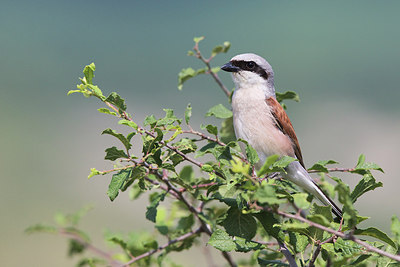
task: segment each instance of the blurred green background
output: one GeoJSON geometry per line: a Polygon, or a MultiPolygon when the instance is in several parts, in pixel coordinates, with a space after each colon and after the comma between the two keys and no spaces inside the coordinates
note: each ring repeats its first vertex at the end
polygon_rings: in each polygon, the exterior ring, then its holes
{"type": "MultiPolygon", "coordinates": [[[[3,0],[0,5],[0,77],[1,151],[0,210],[0,260],[2,266],[72,266],[77,259],[67,259],[65,238],[45,234],[29,235],[22,233],[26,227],[39,222],[52,222],[55,211],[73,212],[90,202],[95,207],[82,222],[82,226],[101,244],[104,229],[126,232],[133,229],[152,229],[144,219],[145,199],[132,203],[124,193],[112,204],[106,195],[108,175],[87,180],[90,167],[109,169],[112,163],[104,161],[104,149],[114,144],[112,137],[99,135],[107,127],[118,127],[115,120],[96,111],[101,106],[99,102],[78,95],[66,96],[67,91],[75,88],[84,66],[94,61],[97,67],[95,81],[106,94],[116,90],[127,100],[129,112],[140,122],[148,114],[162,115],[162,108],[173,108],[181,116],[188,102],[192,103],[195,122],[205,122],[204,112],[217,103],[228,105],[226,98],[209,77],[199,77],[186,83],[182,92],[177,91],[177,73],[184,67],[201,67],[200,63],[185,54],[193,45],[192,37],[204,35],[206,39],[200,44],[204,53],[226,40],[232,43],[231,51],[215,58],[214,65],[221,65],[238,53],[255,52],[267,58],[274,69],[277,91],[294,90],[300,94],[301,103],[288,102],[288,110],[301,144],[307,166],[320,159],[333,159],[339,161],[341,167],[353,167],[360,153],[365,153],[368,161],[374,161],[383,167],[385,174],[376,175],[385,185],[361,198],[356,205],[362,215],[372,216],[366,225],[377,225],[388,231],[392,214],[400,215],[398,190],[400,183],[397,170],[400,145],[399,65],[400,59],[400,1],[243,1],[236,3],[225,1],[15,1],[3,0]]],[[[192,260],[184,266],[202,266],[203,254],[190,251],[192,260]]],[[[228,88],[233,86],[229,74],[219,73],[228,88]]],[[[338,175],[353,186],[358,177],[338,175]]],[[[179,255],[178,261],[185,263],[185,256],[179,255]]]]}

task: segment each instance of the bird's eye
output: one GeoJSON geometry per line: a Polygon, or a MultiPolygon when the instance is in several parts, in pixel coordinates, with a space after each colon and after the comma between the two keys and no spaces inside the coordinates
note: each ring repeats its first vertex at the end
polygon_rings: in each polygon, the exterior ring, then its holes
{"type": "Polygon", "coordinates": [[[249,69],[253,69],[255,66],[256,65],[255,62],[251,61],[246,63],[246,67],[249,69]]]}

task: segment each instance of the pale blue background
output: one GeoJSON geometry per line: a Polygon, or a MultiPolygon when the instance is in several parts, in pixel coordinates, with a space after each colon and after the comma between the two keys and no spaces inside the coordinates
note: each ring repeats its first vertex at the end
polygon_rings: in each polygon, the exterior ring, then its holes
{"type": "MultiPolygon", "coordinates": [[[[86,180],[90,167],[111,168],[111,164],[103,160],[105,148],[114,144],[112,138],[99,135],[105,127],[116,126],[116,121],[95,111],[102,106],[95,100],[76,95],[67,97],[65,92],[75,88],[84,65],[94,61],[97,67],[95,80],[105,93],[116,90],[127,100],[129,110],[139,122],[145,114],[162,114],[162,108],[173,108],[181,115],[188,102],[192,103],[195,122],[204,123],[204,111],[218,103],[228,104],[224,95],[209,77],[200,77],[186,83],[182,92],[177,91],[177,74],[181,68],[190,66],[197,68],[202,65],[185,54],[193,45],[193,36],[207,36],[200,46],[204,52],[227,40],[232,42],[231,51],[215,58],[214,65],[221,65],[237,53],[254,52],[267,58],[276,72],[277,91],[294,90],[300,94],[301,103],[288,102],[288,113],[294,124],[308,166],[320,159],[333,159],[341,162],[341,167],[353,167],[360,153],[365,153],[368,161],[375,161],[385,169],[387,175],[376,175],[386,186],[359,199],[356,206],[362,214],[373,217],[366,226],[378,224],[388,231],[392,214],[400,215],[398,204],[398,151],[400,147],[399,101],[400,23],[400,3],[396,1],[304,1],[295,3],[290,1],[146,1],[3,1],[0,5],[0,110],[2,126],[0,130],[0,167],[1,223],[0,260],[3,266],[72,266],[77,260],[66,259],[66,241],[61,237],[45,235],[26,236],[23,231],[27,226],[39,222],[51,222],[56,210],[72,212],[89,202],[95,206],[82,225],[100,242],[105,228],[126,232],[132,229],[150,228],[144,218],[145,201],[130,203],[126,193],[111,204],[106,195],[108,176],[86,180]]],[[[220,73],[222,79],[230,89],[233,85],[228,74],[220,73]]],[[[186,266],[197,266],[193,261],[187,262],[184,254],[177,258],[186,266]]],[[[359,177],[340,176],[354,186],[359,177]]],[[[200,259],[204,257],[195,250],[186,254],[200,259]]]]}

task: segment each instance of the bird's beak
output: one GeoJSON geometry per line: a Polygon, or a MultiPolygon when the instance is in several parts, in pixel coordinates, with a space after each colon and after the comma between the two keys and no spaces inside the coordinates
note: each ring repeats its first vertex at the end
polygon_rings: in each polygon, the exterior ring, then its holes
{"type": "Polygon", "coordinates": [[[227,63],[220,68],[223,70],[229,72],[238,72],[240,69],[237,67],[231,64],[233,63],[229,62],[227,63]]]}

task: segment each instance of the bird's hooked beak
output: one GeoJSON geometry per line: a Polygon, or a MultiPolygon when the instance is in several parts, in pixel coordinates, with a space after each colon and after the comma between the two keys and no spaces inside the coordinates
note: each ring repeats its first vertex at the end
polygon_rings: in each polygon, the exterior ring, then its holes
{"type": "Polygon", "coordinates": [[[229,72],[238,72],[240,69],[237,67],[231,64],[233,63],[229,62],[227,63],[220,68],[223,70],[229,72]]]}

